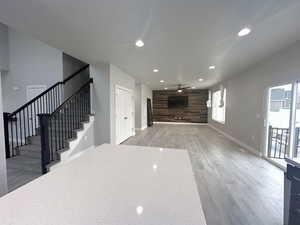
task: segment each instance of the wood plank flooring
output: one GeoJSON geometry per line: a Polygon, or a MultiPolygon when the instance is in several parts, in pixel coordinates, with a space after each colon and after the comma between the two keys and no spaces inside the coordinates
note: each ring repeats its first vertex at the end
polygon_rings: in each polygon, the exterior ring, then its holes
{"type": "Polygon", "coordinates": [[[132,145],[187,149],[189,153],[205,215],[208,225],[283,225],[283,172],[263,159],[251,154],[237,145],[208,126],[186,125],[171,125],[155,124],[154,126],[143,131],[138,132],[136,136],[129,139],[122,144],[132,145]]]}

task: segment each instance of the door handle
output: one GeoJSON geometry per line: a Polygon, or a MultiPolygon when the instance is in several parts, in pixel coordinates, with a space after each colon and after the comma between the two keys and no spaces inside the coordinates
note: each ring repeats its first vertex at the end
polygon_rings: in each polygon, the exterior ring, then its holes
{"type": "Polygon", "coordinates": [[[125,117],[123,118],[126,120],[129,118],[125,117]]]}

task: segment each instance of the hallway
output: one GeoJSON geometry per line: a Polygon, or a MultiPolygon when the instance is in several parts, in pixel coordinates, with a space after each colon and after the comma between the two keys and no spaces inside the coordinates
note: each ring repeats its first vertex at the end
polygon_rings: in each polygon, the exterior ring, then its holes
{"type": "Polygon", "coordinates": [[[174,148],[187,149],[189,153],[205,215],[207,224],[212,225],[282,225],[283,217],[283,172],[266,161],[255,156],[249,153],[208,126],[204,125],[175,125],[155,124],[154,126],[138,133],[122,144],[128,145],[151,146],[166,148],[174,148]]]}

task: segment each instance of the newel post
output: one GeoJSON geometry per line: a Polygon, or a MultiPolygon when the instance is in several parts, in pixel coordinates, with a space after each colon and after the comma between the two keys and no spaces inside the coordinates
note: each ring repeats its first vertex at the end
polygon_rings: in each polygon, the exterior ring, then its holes
{"type": "Polygon", "coordinates": [[[5,144],[6,158],[10,158],[11,156],[10,148],[9,139],[9,117],[10,113],[4,112],[3,115],[4,125],[3,123],[4,127],[4,134],[5,144]]]}
{"type": "Polygon", "coordinates": [[[47,166],[50,162],[51,161],[50,154],[49,135],[49,122],[50,114],[39,114],[40,133],[41,139],[41,161],[42,173],[44,174],[48,172],[47,166]]]}

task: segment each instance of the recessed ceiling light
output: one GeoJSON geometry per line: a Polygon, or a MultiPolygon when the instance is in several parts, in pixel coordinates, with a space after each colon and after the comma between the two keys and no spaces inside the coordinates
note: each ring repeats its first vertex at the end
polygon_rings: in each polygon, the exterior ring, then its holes
{"type": "Polygon", "coordinates": [[[143,212],[143,207],[142,206],[138,206],[136,209],[136,213],[139,215],[141,215],[143,212]]]}
{"type": "Polygon", "coordinates": [[[168,90],[168,88],[166,87],[163,89],[168,90]]]}
{"type": "Polygon", "coordinates": [[[199,78],[198,81],[201,82],[205,79],[199,78]]]}
{"type": "Polygon", "coordinates": [[[251,29],[247,27],[243,28],[243,29],[239,31],[238,36],[241,37],[245,36],[251,33],[251,29]]]}
{"type": "Polygon", "coordinates": [[[143,47],[144,46],[144,42],[141,40],[137,40],[135,44],[137,47],[143,47]]]}
{"type": "Polygon", "coordinates": [[[210,65],[212,66],[209,66],[209,70],[214,70],[216,67],[214,65],[210,65]]]}
{"type": "Polygon", "coordinates": [[[160,83],[164,83],[164,80],[160,80],[160,83]]]}
{"type": "Polygon", "coordinates": [[[176,91],[179,93],[182,93],[182,90],[180,89],[176,91]]]}
{"type": "Polygon", "coordinates": [[[156,171],[158,167],[157,164],[153,164],[153,166],[152,166],[154,171],[156,171]]]}
{"type": "Polygon", "coordinates": [[[159,72],[159,70],[157,69],[153,69],[154,74],[155,73],[159,72]]]}

